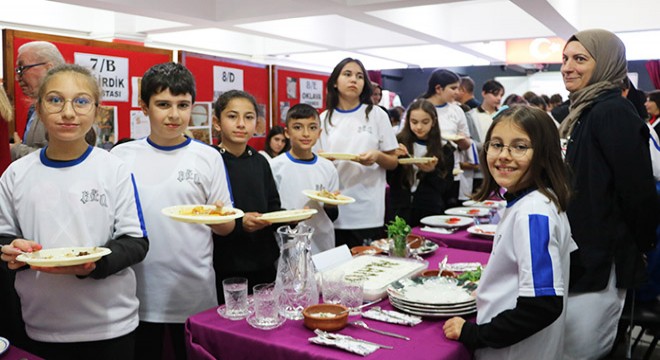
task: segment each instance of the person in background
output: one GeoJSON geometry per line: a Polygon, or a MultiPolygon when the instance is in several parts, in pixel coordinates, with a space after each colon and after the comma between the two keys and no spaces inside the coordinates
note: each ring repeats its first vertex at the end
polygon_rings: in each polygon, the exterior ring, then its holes
{"type": "Polygon", "coordinates": [[[338,209],[337,205],[323,204],[304,195],[303,190],[324,190],[334,194],[339,188],[339,181],[337,171],[332,162],[313,153],[312,149],[319,137],[321,132],[319,115],[315,108],[307,104],[297,104],[292,107],[287,114],[286,129],[286,135],[291,144],[291,149],[270,162],[271,167],[278,191],[282,200],[282,207],[290,210],[308,208],[318,209],[318,213],[311,218],[304,221],[315,229],[312,236],[311,253],[315,254],[335,247],[335,239],[333,222],[338,216],[338,209]]]}
{"type": "Polygon", "coordinates": [[[275,125],[269,130],[264,147],[264,150],[258,152],[265,157],[269,161],[281,154],[289,150],[290,147],[289,140],[285,135],[285,131],[283,127],[279,125],[275,125]]]}
{"type": "Polygon", "coordinates": [[[189,316],[217,305],[212,257],[214,247],[212,234],[226,234],[233,231],[235,221],[210,226],[179,222],[164,216],[161,212],[163,208],[180,205],[202,205],[231,206],[231,198],[223,160],[212,147],[184,135],[191,118],[196,91],[193,75],[183,65],[169,62],[155,65],[147,70],[142,77],[139,103],[150,124],[150,136],[114,147],[111,152],[123,160],[134,175],[134,180],[140,195],[152,248],[144,261],[134,267],[138,276],[137,293],[140,303],[140,323],[137,330],[136,359],[160,359],[163,347],[166,330],[170,337],[176,360],[186,359],[184,323],[189,316]]]}
{"type": "Polygon", "coordinates": [[[502,104],[507,106],[512,107],[516,105],[529,105],[529,103],[521,96],[517,94],[511,94],[505,98],[502,104]]]}
{"type": "Polygon", "coordinates": [[[276,277],[276,262],[279,256],[279,249],[274,233],[278,225],[258,218],[264,213],[282,210],[279,194],[268,161],[248,144],[256,126],[258,107],[255,98],[245,91],[230,90],[219,96],[214,107],[214,126],[221,134],[221,141],[216,149],[221,154],[225,164],[235,207],[244,211],[245,215],[236,220],[236,227],[231,233],[224,235],[214,235],[213,264],[216,274],[217,301],[224,304],[222,280],[231,277],[244,277],[248,279],[248,290],[251,294],[253,286],[262,283],[274,282],[276,277]]]}
{"type": "Polygon", "coordinates": [[[455,171],[463,170],[463,172],[455,176],[452,192],[456,197],[448,200],[448,207],[459,205],[459,200],[468,200],[473,188],[473,173],[477,165],[477,146],[472,140],[464,110],[454,103],[460,81],[458,75],[451,71],[444,69],[435,69],[429,78],[427,89],[422,98],[429,100],[435,107],[442,136],[451,137],[457,148],[454,154],[455,171]]]}
{"type": "Polygon", "coordinates": [[[656,90],[649,93],[648,94],[646,101],[644,104],[647,112],[649,116],[648,123],[652,126],[656,133],[660,136],[660,120],[659,122],[660,114],[660,90],[656,90]]]}
{"type": "Polygon", "coordinates": [[[558,94],[553,94],[548,102],[548,111],[551,111],[556,107],[562,104],[563,100],[561,95],[557,93],[558,94]]]}
{"type": "Polygon", "coordinates": [[[473,80],[469,76],[461,77],[457,99],[460,103],[465,105],[472,109],[477,108],[480,104],[474,97],[474,87],[475,85],[473,80]]]}
{"type": "Polygon", "coordinates": [[[480,138],[484,139],[487,132],[492,122],[492,116],[497,112],[505,92],[503,85],[499,82],[493,79],[492,79],[485,82],[482,86],[482,93],[483,101],[480,106],[472,110],[472,115],[476,122],[479,130],[480,138]]]}
{"type": "Polygon", "coordinates": [[[432,161],[423,164],[407,165],[399,164],[396,169],[387,171],[387,179],[390,186],[390,204],[393,213],[405,219],[410,226],[416,226],[420,224],[420,219],[427,216],[444,213],[448,199],[452,197],[451,191],[453,180],[452,172],[454,165],[453,154],[454,148],[446,141],[441,139],[440,129],[435,108],[428,100],[420,99],[411,104],[406,113],[406,125],[397,136],[399,143],[397,154],[400,158],[411,157],[432,157],[432,161]]]}
{"type": "MultiPolygon", "coordinates": [[[[18,82],[24,95],[29,98],[34,102],[38,93],[39,86],[49,70],[54,67],[65,63],[64,58],[55,45],[51,43],[43,41],[34,41],[22,45],[18,48],[18,52],[15,71],[18,82]]],[[[44,125],[38,119],[34,104],[32,104],[28,111],[23,139],[22,140],[16,131],[13,135],[14,144],[10,144],[12,160],[15,160],[24,156],[31,152],[44,147],[48,143],[46,131],[44,125]]]]}
{"type": "MultiPolygon", "coordinates": [[[[8,123],[12,122],[14,116],[13,107],[5,91],[4,87],[0,86],[0,138],[7,139],[9,138],[8,129],[8,123]]],[[[11,156],[9,144],[0,146],[0,174],[4,172],[4,171],[11,162],[11,156]]]]}
{"type": "Polygon", "coordinates": [[[627,66],[624,43],[614,34],[606,30],[592,29],[579,32],[570,37],[564,48],[561,71],[565,86],[570,93],[570,112],[561,124],[560,135],[567,140],[566,161],[572,172],[572,188],[574,196],[567,210],[573,236],[579,249],[571,255],[571,273],[567,311],[564,359],[597,359],[606,355],[611,349],[627,291],[644,283],[645,271],[642,254],[654,246],[656,226],[658,221],[658,206],[649,150],[649,129],[630,102],[621,96],[621,87],[627,79],[627,66]]]}
{"type": "Polygon", "coordinates": [[[401,114],[398,109],[392,108],[394,109],[391,109],[387,110],[390,120],[390,124],[391,124],[395,134],[398,134],[401,130],[402,129],[401,114]]]}
{"type": "Polygon", "coordinates": [[[380,103],[382,99],[382,92],[383,90],[379,83],[373,82],[371,82],[371,87],[372,85],[373,92],[371,96],[371,100],[373,105],[380,105],[380,103]]]}
{"type": "Polygon", "coordinates": [[[326,110],[321,114],[321,136],[315,148],[319,151],[348,153],[357,155],[356,161],[335,161],[339,176],[341,193],[356,199],[355,203],[343,205],[335,224],[335,233],[336,245],[346,244],[350,247],[362,245],[365,241],[382,238],[385,212],[386,171],[395,168],[398,164],[396,155],[397,141],[387,113],[371,103],[372,88],[364,65],[357,59],[345,58],[335,66],[327,82],[326,110]]]}
{"type": "Polygon", "coordinates": [[[28,351],[47,359],[133,359],[139,302],[136,293],[136,275],[132,267],[144,259],[149,247],[140,202],[131,173],[123,162],[106,151],[88,145],[84,138],[96,118],[102,92],[90,70],[77,65],[61,65],[50,70],[35,96],[35,110],[49,134],[50,140],[47,146],[12,163],[0,179],[0,230],[1,258],[11,270],[21,270],[16,273],[16,289],[21,299],[22,313],[30,340],[28,351]],[[46,249],[76,247],[108,247],[112,252],[96,261],[73,266],[39,267],[16,260],[18,255],[46,249]]]}

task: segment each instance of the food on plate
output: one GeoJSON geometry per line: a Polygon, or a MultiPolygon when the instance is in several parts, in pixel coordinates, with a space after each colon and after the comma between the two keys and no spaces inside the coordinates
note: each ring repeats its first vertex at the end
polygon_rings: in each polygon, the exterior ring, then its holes
{"type": "Polygon", "coordinates": [[[482,211],[479,209],[471,209],[466,213],[471,214],[478,214],[482,211]]]}
{"type": "Polygon", "coordinates": [[[476,270],[472,271],[466,271],[457,276],[458,280],[475,282],[479,280],[480,280],[481,275],[482,271],[482,267],[480,265],[476,270]]]}
{"type": "Polygon", "coordinates": [[[447,219],[445,222],[448,224],[455,224],[460,222],[462,220],[459,218],[454,217],[447,219]]]}
{"type": "Polygon", "coordinates": [[[475,227],[474,232],[475,232],[486,235],[490,235],[494,236],[495,235],[495,231],[491,231],[485,230],[481,228],[477,227],[475,227]]]}
{"type": "Polygon", "coordinates": [[[179,212],[180,215],[207,216],[211,215],[220,216],[224,216],[233,215],[237,212],[231,210],[223,211],[223,209],[219,207],[212,208],[201,206],[196,206],[190,209],[181,209],[179,212]]]}
{"type": "Polygon", "coordinates": [[[318,196],[334,200],[339,200],[339,193],[334,193],[324,189],[322,190],[317,192],[317,194],[318,196]]]}

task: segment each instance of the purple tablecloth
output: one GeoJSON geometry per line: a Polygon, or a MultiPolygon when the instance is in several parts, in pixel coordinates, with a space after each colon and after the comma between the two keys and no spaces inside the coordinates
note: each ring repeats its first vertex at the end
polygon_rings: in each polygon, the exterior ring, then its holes
{"type": "Polygon", "coordinates": [[[32,360],[43,360],[42,358],[35,355],[29,353],[21,349],[11,345],[10,346],[9,350],[0,356],[0,360],[19,360],[23,359],[32,360]]]}
{"type": "MultiPolygon", "coordinates": [[[[186,331],[189,360],[230,359],[234,360],[247,359],[292,360],[323,359],[356,359],[360,356],[339,349],[311,344],[307,339],[314,336],[313,332],[304,327],[302,321],[287,320],[280,328],[268,331],[264,331],[252,328],[246,321],[232,321],[219,317],[215,307],[189,318],[186,323],[186,331]]],[[[350,325],[339,332],[381,344],[394,346],[394,350],[380,349],[367,357],[372,360],[383,359],[400,359],[413,358],[417,360],[431,359],[436,360],[448,359],[457,360],[471,359],[471,353],[459,342],[448,340],[444,337],[442,326],[445,319],[437,319],[425,318],[421,324],[411,327],[389,324],[367,319],[362,320],[376,328],[409,336],[411,340],[407,341],[377,334],[350,325]]],[[[430,268],[436,268],[444,255],[448,255],[449,263],[478,261],[486,264],[489,254],[478,252],[447,248],[441,248],[427,258],[430,268]]],[[[387,299],[377,304],[385,309],[393,309],[387,299]]],[[[358,316],[350,316],[349,321],[362,319],[358,316]]]]}
{"type": "Polygon", "coordinates": [[[445,244],[450,248],[461,249],[490,253],[492,249],[493,243],[493,239],[473,235],[467,232],[467,230],[460,230],[450,234],[441,234],[432,232],[422,231],[420,227],[415,227],[412,231],[413,234],[422,236],[437,243],[441,242],[445,244]]]}

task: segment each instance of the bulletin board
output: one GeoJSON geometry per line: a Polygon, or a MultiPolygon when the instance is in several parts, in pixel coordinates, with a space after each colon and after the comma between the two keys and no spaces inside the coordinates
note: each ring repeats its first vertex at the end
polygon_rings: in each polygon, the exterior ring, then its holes
{"type": "Polygon", "coordinates": [[[256,98],[259,107],[258,112],[258,121],[255,133],[249,144],[259,150],[263,149],[266,134],[270,126],[270,98],[269,94],[270,82],[270,67],[266,65],[196,53],[179,51],[179,62],[188,68],[195,77],[197,90],[196,101],[214,102],[221,93],[230,90],[242,90],[248,92],[256,98]]]}
{"type": "Polygon", "coordinates": [[[91,69],[98,78],[104,92],[102,104],[110,119],[114,118],[117,126],[114,130],[117,135],[115,140],[131,136],[131,110],[140,110],[136,102],[139,95],[138,86],[138,81],[147,69],[156,64],[172,61],[173,57],[173,51],[145,47],[138,45],[90,40],[5,29],[3,33],[4,78],[8,95],[14,100],[15,108],[15,121],[12,125],[11,131],[17,131],[22,138],[25,127],[27,114],[31,101],[28,97],[24,96],[17,81],[14,70],[17,56],[18,48],[25,43],[33,41],[47,41],[53,43],[59,49],[67,63],[77,63],[91,69]]]}
{"type": "Polygon", "coordinates": [[[274,115],[272,123],[283,125],[286,118],[286,113],[290,107],[302,102],[307,103],[315,107],[321,113],[325,107],[326,85],[330,74],[299,69],[277,66],[273,66],[273,85],[272,107],[274,115]]]}

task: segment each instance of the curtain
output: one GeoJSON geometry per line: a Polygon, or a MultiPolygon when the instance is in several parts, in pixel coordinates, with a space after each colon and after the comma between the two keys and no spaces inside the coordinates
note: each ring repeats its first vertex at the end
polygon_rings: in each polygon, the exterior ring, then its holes
{"type": "Polygon", "coordinates": [[[656,89],[660,89],[660,60],[650,60],[646,62],[646,68],[653,84],[655,88],[656,89]]]}
{"type": "Polygon", "coordinates": [[[369,78],[372,82],[375,82],[382,86],[382,80],[381,71],[379,70],[367,70],[369,78]]]}

